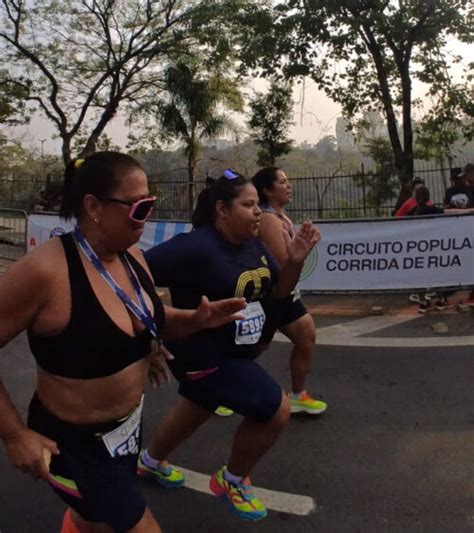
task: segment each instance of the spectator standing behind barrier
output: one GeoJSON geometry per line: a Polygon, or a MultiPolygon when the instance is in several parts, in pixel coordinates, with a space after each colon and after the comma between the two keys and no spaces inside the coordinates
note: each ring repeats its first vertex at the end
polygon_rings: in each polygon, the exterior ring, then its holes
{"type": "Polygon", "coordinates": [[[428,188],[424,185],[420,185],[415,192],[414,198],[416,203],[414,207],[408,212],[409,216],[416,216],[438,214],[443,214],[445,209],[434,206],[431,202],[430,199],[430,192],[428,188]]]}
{"type": "Polygon", "coordinates": [[[468,162],[460,174],[461,176],[464,180],[467,185],[473,188],[474,188],[474,164],[468,162]]]}
{"type": "MultiPolygon", "coordinates": [[[[459,174],[459,178],[463,179],[464,183],[467,188],[467,193],[470,199],[469,208],[474,208],[474,163],[467,163],[464,168],[459,174]]],[[[468,305],[471,309],[474,308],[474,289],[471,289],[470,293],[467,298],[464,302],[460,302],[460,305],[468,305]]]]}
{"type": "MultiPolygon", "coordinates": [[[[444,214],[444,209],[429,204],[430,196],[429,190],[426,186],[422,185],[416,188],[415,194],[416,206],[410,211],[409,216],[416,216],[444,214]]],[[[437,301],[435,306],[437,310],[451,309],[453,306],[452,302],[447,299],[448,294],[449,295],[454,293],[450,291],[437,291],[436,293],[437,301]]],[[[423,294],[419,294],[420,305],[419,306],[418,312],[424,314],[434,308],[431,303],[431,293],[425,293],[423,294]]]]}
{"type": "Polygon", "coordinates": [[[451,186],[446,191],[444,202],[445,208],[468,209],[474,207],[474,187],[468,183],[468,179],[472,180],[471,176],[473,169],[467,164],[464,171],[458,168],[453,170],[451,176],[451,186]]]}
{"type": "Polygon", "coordinates": [[[50,212],[59,211],[61,204],[62,184],[58,183],[54,183],[48,182],[44,190],[40,191],[39,198],[33,201],[29,209],[31,211],[41,211],[50,212]]]}
{"type": "MultiPolygon", "coordinates": [[[[415,192],[417,188],[425,183],[423,179],[417,176],[413,178],[411,183],[412,189],[412,196],[404,202],[400,208],[396,211],[395,216],[398,217],[408,216],[410,212],[416,205],[415,192]]],[[[428,203],[431,205],[431,201],[428,203]]]]}

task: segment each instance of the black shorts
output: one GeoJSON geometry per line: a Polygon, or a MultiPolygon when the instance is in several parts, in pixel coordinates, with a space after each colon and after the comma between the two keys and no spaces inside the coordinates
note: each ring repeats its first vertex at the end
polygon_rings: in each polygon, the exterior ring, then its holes
{"type": "Polygon", "coordinates": [[[294,322],[303,316],[307,314],[307,310],[299,297],[295,299],[293,294],[283,299],[274,299],[269,306],[267,312],[267,320],[262,335],[262,342],[268,343],[271,341],[276,330],[294,322]]]}
{"type": "Polygon", "coordinates": [[[50,467],[50,485],[65,503],[76,511],[87,521],[107,523],[115,532],[126,532],[135,526],[144,515],[146,504],[140,489],[136,472],[137,458],[140,447],[141,431],[135,432],[136,439],[128,442],[133,453],[116,457],[111,456],[102,440],[101,435],[109,432],[122,424],[127,418],[109,423],[86,425],[77,425],[62,421],[48,411],[35,394],[30,404],[28,419],[28,427],[56,442],[61,455],[52,455],[50,467]]]}
{"type": "Polygon", "coordinates": [[[271,419],[279,409],[282,399],[282,390],[279,384],[259,365],[254,360],[239,358],[221,357],[212,359],[208,366],[201,364],[199,370],[191,370],[183,375],[175,375],[179,382],[179,393],[194,403],[212,412],[219,406],[224,406],[250,419],[260,423],[264,423],[271,419]]]}

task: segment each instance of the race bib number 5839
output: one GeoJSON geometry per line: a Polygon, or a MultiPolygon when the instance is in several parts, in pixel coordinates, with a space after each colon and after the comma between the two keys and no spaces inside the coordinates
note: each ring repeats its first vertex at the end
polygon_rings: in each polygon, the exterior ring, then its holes
{"type": "Polygon", "coordinates": [[[260,302],[252,302],[246,305],[246,308],[241,312],[246,318],[236,321],[236,328],[235,343],[239,345],[257,344],[261,336],[266,317],[260,302]]]}

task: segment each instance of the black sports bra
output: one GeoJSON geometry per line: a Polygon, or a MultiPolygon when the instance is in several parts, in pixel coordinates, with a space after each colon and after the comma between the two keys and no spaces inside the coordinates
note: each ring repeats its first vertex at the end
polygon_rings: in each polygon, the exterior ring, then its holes
{"type": "MultiPolygon", "coordinates": [[[[118,372],[148,355],[151,348],[152,336],[146,328],[135,336],[131,336],[119,328],[107,314],[96,297],[88,279],[72,234],[68,233],[59,237],[64,248],[69,274],[71,293],[71,314],[69,322],[63,331],[56,335],[49,336],[41,335],[28,331],[28,338],[31,351],[38,365],[47,372],[58,376],[81,379],[91,379],[111,375],[118,372]]],[[[147,273],[131,254],[125,253],[142,286],[151,299],[154,307],[154,317],[159,334],[163,331],[165,318],[163,306],[155,291],[153,283],[147,273]]]]}

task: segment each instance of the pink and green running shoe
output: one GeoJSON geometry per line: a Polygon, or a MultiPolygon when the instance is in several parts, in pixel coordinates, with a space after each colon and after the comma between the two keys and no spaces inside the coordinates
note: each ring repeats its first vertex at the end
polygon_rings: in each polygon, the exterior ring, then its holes
{"type": "Polygon", "coordinates": [[[168,463],[164,461],[160,462],[156,468],[147,467],[142,460],[144,449],[140,453],[137,464],[137,474],[142,477],[155,480],[160,485],[165,488],[177,488],[183,485],[185,480],[183,473],[178,470],[168,463]]]}
{"type": "Polygon", "coordinates": [[[249,478],[245,478],[239,483],[233,483],[226,480],[224,476],[224,472],[227,466],[223,465],[219,471],[212,475],[210,482],[210,489],[215,496],[225,501],[233,513],[245,520],[252,521],[257,521],[267,516],[267,510],[255,495],[251,484],[249,478]]]}

